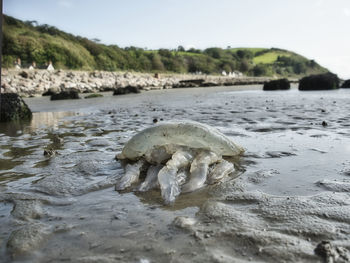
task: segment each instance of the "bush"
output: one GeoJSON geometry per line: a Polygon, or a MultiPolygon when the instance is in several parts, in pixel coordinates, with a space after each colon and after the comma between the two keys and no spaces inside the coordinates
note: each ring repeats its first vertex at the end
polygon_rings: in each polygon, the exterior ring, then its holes
{"type": "Polygon", "coordinates": [[[337,75],[330,73],[324,73],[326,74],[321,74],[308,76],[303,78],[299,81],[299,90],[322,90],[335,89],[339,88],[339,79],[337,75]]]}
{"type": "Polygon", "coordinates": [[[257,65],[253,68],[253,72],[254,76],[266,76],[267,74],[267,66],[263,64],[259,64],[257,65]]]}
{"type": "Polygon", "coordinates": [[[288,80],[289,79],[284,78],[284,79],[273,80],[265,83],[263,87],[263,90],[286,90],[290,89],[290,84],[288,80]]]}

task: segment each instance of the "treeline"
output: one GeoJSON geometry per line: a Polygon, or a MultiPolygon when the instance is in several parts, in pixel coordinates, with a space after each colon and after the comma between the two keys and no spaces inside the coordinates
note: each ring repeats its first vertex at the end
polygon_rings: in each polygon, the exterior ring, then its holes
{"type": "Polygon", "coordinates": [[[56,68],[71,69],[115,71],[120,70],[129,70],[143,72],[163,72],[190,73],[201,72],[207,74],[220,74],[224,71],[229,72],[239,71],[246,75],[257,76],[270,76],[274,75],[291,76],[325,72],[326,70],[313,61],[291,52],[279,49],[253,49],[246,48],[234,49],[229,47],[225,49],[219,48],[210,48],[202,50],[192,48],[187,50],[181,46],[172,50],[167,49],[151,50],[135,47],[120,48],[116,45],[106,45],[99,43],[99,39],[89,39],[63,32],[55,27],[46,24],[40,25],[35,21],[21,21],[12,17],[3,15],[3,47],[2,52],[3,56],[2,63],[3,67],[12,67],[16,59],[20,58],[23,64],[30,64],[34,61],[39,65],[51,61],[56,68]],[[255,62],[264,56],[277,56],[272,60],[255,62]]]}

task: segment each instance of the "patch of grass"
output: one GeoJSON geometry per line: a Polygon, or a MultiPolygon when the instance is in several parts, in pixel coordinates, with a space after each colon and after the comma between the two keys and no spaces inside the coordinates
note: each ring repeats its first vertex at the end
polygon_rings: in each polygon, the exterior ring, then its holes
{"type": "Polygon", "coordinates": [[[292,55],[288,52],[278,51],[270,51],[268,52],[263,54],[255,57],[253,58],[253,62],[256,64],[261,64],[259,63],[266,64],[272,64],[276,62],[278,58],[278,56],[282,56],[289,57],[292,55]]]}
{"type": "Polygon", "coordinates": [[[90,94],[86,96],[85,95],[85,99],[95,98],[99,97],[103,97],[103,95],[98,93],[94,93],[90,94]]]}
{"type": "Polygon", "coordinates": [[[228,50],[231,50],[229,51],[236,52],[240,50],[245,51],[249,51],[253,53],[254,55],[259,52],[261,52],[269,49],[265,48],[233,48],[228,50]]]}

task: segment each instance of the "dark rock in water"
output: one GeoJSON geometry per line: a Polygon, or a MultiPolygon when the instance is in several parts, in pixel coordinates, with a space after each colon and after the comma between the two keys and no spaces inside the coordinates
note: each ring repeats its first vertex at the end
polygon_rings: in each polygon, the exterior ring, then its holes
{"type": "Polygon", "coordinates": [[[173,85],[173,88],[183,88],[198,87],[202,86],[205,80],[203,79],[191,79],[187,80],[182,80],[177,83],[173,85]]]}
{"type": "Polygon", "coordinates": [[[51,95],[51,100],[57,100],[74,99],[80,99],[79,94],[78,96],[78,91],[74,90],[71,90],[67,91],[63,91],[59,93],[54,93],[56,94],[51,95]]]}
{"type": "Polygon", "coordinates": [[[324,127],[328,126],[328,124],[325,120],[324,122],[323,120],[322,125],[324,127]]]}
{"type": "Polygon", "coordinates": [[[32,112],[24,101],[18,94],[12,93],[2,93],[1,96],[0,100],[1,104],[0,113],[0,121],[3,122],[18,120],[30,120],[32,117],[32,112]]]}
{"type": "Polygon", "coordinates": [[[286,90],[290,89],[290,81],[289,83],[288,79],[284,78],[284,79],[273,80],[265,83],[263,87],[263,90],[286,90]]]}
{"type": "Polygon", "coordinates": [[[53,149],[45,149],[43,154],[45,155],[43,156],[47,156],[50,157],[56,155],[56,151],[53,149]]]}
{"type": "Polygon", "coordinates": [[[58,93],[58,89],[56,88],[49,88],[47,91],[42,94],[42,96],[51,96],[57,93],[58,93]]]}
{"type": "Polygon", "coordinates": [[[339,79],[337,75],[330,73],[324,73],[326,74],[313,75],[302,78],[299,83],[299,90],[321,90],[338,89],[339,87],[339,79]]]}
{"type": "Polygon", "coordinates": [[[127,86],[123,88],[120,87],[114,90],[113,95],[123,95],[131,93],[140,93],[140,88],[137,86],[129,86],[131,85],[127,86]]]}
{"type": "Polygon", "coordinates": [[[115,88],[110,86],[101,86],[99,90],[100,91],[104,92],[113,91],[115,90],[115,88]]]}
{"type": "Polygon", "coordinates": [[[341,87],[342,88],[350,88],[350,79],[346,80],[345,80],[341,87]]]}

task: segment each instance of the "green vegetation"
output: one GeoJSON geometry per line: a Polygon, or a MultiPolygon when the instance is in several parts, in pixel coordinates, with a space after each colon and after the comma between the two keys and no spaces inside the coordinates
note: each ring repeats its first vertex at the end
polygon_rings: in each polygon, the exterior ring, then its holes
{"type": "Polygon", "coordinates": [[[91,94],[90,94],[84,97],[86,99],[95,98],[99,97],[103,97],[103,95],[98,93],[93,93],[91,94]]]}
{"type": "Polygon", "coordinates": [[[52,26],[46,25],[38,25],[36,21],[21,21],[9,16],[3,15],[3,56],[2,63],[3,67],[13,67],[15,59],[20,58],[24,66],[34,62],[38,65],[43,65],[51,60],[55,68],[68,69],[117,71],[124,70],[143,72],[160,72],[189,73],[200,72],[207,74],[219,74],[223,71],[229,72],[238,71],[250,76],[269,76],[294,77],[327,72],[327,70],[316,63],[292,52],[274,48],[270,49],[262,48],[209,48],[202,50],[192,48],[187,51],[181,46],[173,50],[164,49],[150,50],[134,47],[121,48],[116,45],[106,45],[99,43],[98,39],[90,39],[66,33],[52,26]]]}

